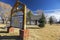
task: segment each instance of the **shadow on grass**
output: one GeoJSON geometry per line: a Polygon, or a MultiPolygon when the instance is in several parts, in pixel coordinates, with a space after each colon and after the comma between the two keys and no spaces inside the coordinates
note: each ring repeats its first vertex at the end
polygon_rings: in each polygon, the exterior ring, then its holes
{"type": "Polygon", "coordinates": [[[38,27],[41,28],[45,28],[43,27],[38,27]]]}
{"type": "Polygon", "coordinates": [[[27,29],[40,29],[40,27],[27,27],[27,29]]]}
{"type": "Polygon", "coordinates": [[[20,37],[21,36],[0,36],[0,40],[21,40],[20,37]]]}
{"type": "Polygon", "coordinates": [[[27,29],[40,29],[45,27],[40,27],[42,26],[38,27],[40,26],[36,27],[27,27],[27,29]]]}

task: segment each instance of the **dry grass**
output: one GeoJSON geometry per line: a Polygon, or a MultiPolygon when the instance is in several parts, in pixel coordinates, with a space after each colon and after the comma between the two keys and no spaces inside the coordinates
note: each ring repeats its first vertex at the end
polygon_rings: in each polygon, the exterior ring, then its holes
{"type": "Polygon", "coordinates": [[[6,24],[0,24],[0,28],[3,27],[3,28],[6,27],[6,24]]]}
{"type": "Polygon", "coordinates": [[[18,28],[14,28],[14,32],[4,33],[0,33],[1,36],[19,36],[20,34],[19,33],[19,29],[18,28]]]}
{"type": "MultiPolygon", "coordinates": [[[[29,35],[28,39],[25,40],[60,40],[60,24],[55,24],[51,25],[47,24],[46,25],[44,28],[36,29],[31,29],[30,27],[29,31],[29,35]]],[[[36,27],[36,26],[35,25],[35,27],[36,27]]]]}
{"type": "MultiPolygon", "coordinates": [[[[51,25],[47,24],[46,25],[44,28],[39,28],[38,26],[34,25],[30,25],[26,26],[30,28],[28,28],[29,30],[29,37],[25,40],[60,40],[60,24],[55,24],[51,25]],[[37,28],[37,29],[36,30],[36,28],[37,28]]],[[[15,36],[19,35],[19,29],[18,28],[14,28],[14,32],[10,33],[12,32],[6,33],[0,33],[1,36],[15,36]]]]}
{"type": "MultiPolygon", "coordinates": [[[[0,33],[0,36],[19,36],[19,30],[21,29],[17,28],[14,28],[14,32],[4,33],[0,33]]],[[[0,31],[7,31],[7,27],[6,26],[8,25],[4,24],[0,24],[0,28],[0,31]],[[1,29],[1,28],[5,28],[3,29],[1,29]]]]}

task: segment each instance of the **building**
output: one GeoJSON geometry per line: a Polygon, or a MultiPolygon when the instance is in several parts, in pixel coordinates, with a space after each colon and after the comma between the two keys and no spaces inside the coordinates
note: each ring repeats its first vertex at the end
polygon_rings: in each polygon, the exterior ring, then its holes
{"type": "MultiPolygon", "coordinates": [[[[38,25],[39,24],[38,21],[41,17],[41,15],[32,15],[31,18],[30,22],[28,21],[27,22],[27,24],[30,24],[31,22],[31,25],[38,25]]],[[[27,20],[30,20],[28,18],[27,18],[27,20]]]]}

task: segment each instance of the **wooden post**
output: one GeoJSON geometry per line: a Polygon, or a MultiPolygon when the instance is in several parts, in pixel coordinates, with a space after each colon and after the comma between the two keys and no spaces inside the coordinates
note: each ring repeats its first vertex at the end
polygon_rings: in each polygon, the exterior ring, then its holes
{"type": "Polygon", "coordinates": [[[24,5],[24,30],[26,30],[26,5],[24,5]]]}
{"type": "Polygon", "coordinates": [[[24,34],[25,29],[26,31],[26,5],[24,5],[23,8],[23,23],[22,30],[20,30],[20,32],[21,40],[24,40],[25,39],[24,34]]]}
{"type": "Polygon", "coordinates": [[[24,33],[26,29],[26,5],[24,5],[23,8],[23,25],[22,30],[24,31],[21,31],[22,39],[23,40],[25,39],[24,34],[24,33]]]}

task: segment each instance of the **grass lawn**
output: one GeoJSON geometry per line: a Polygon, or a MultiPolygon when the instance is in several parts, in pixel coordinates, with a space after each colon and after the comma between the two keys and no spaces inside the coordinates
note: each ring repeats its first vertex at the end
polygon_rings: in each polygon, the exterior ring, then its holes
{"type": "MultiPolygon", "coordinates": [[[[38,28],[37,29],[35,28],[35,29],[34,28],[33,29],[31,29],[34,25],[32,25],[32,27],[30,26],[29,27],[31,27],[30,29],[28,28],[29,29],[29,37],[26,40],[60,40],[60,24],[53,24],[53,25],[46,24],[46,26],[42,28],[39,28],[39,29],[38,28]]],[[[27,27],[28,27],[28,26],[27,27]]],[[[36,27],[36,26],[35,26],[36,27]]]]}

